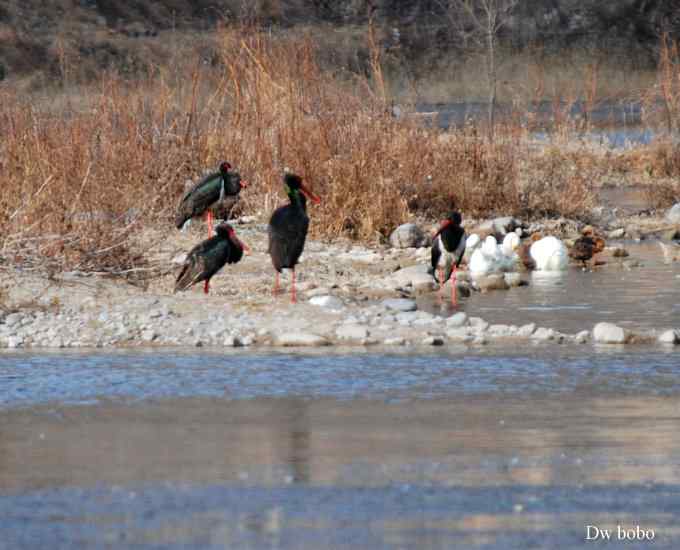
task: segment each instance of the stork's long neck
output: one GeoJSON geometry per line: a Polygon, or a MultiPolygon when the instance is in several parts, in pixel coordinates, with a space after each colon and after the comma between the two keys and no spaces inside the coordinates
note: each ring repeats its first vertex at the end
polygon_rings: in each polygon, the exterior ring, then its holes
{"type": "Polygon", "coordinates": [[[303,193],[296,189],[297,190],[290,190],[289,197],[291,205],[297,208],[306,213],[306,198],[303,193]]]}

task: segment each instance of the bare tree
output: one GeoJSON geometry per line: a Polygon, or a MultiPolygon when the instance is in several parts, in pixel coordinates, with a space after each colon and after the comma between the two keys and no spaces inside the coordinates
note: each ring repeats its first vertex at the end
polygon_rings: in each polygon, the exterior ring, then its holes
{"type": "Polygon", "coordinates": [[[484,56],[488,95],[488,120],[490,136],[493,138],[496,111],[497,97],[498,66],[497,49],[499,35],[501,31],[510,21],[519,0],[437,0],[444,10],[450,22],[452,31],[457,38],[462,41],[463,47],[477,49],[483,52],[484,56]]]}

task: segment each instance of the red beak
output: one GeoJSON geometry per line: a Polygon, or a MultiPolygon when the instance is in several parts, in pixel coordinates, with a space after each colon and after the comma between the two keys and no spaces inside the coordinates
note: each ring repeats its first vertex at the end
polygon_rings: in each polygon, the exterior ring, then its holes
{"type": "Polygon", "coordinates": [[[445,228],[449,226],[453,223],[451,220],[447,219],[442,221],[439,228],[434,234],[432,238],[436,238],[445,228]]]}
{"type": "Polygon", "coordinates": [[[241,188],[246,188],[250,185],[249,184],[247,181],[243,180],[241,180],[240,183],[241,188]]]}
{"type": "Polygon", "coordinates": [[[305,184],[300,183],[300,189],[305,195],[305,196],[311,200],[316,204],[319,204],[321,201],[321,199],[304,185],[305,184]]]}

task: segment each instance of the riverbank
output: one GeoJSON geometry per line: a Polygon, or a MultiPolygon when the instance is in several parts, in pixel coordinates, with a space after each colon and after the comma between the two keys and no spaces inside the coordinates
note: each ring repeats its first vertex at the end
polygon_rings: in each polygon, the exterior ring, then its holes
{"type": "MultiPolygon", "coordinates": [[[[444,289],[441,306],[436,297],[437,286],[427,272],[430,250],[428,246],[401,248],[384,245],[361,245],[347,241],[308,240],[298,271],[298,304],[290,304],[287,276],[282,277],[285,293],[272,297],[273,271],[266,249],[266,223],[256,215],[233,222],[239,236],[254,252],[235,265],[225,267],[212,281],[210,295],[204,295],[200,285],[185,293],[173,294],[174,277],[187,251],[205,237],[203,224],[196,224],[186,233],[173,230],[164,240],[159,230],[147,231],[146,239],[159,244],[150,253],[155,263],[167,266],[166,274],[149,280],[145,288],[108,277],[74,271],[49,275],[39,271],[4,267],[0,292],[4,304],[0,314],[0,348],[29,348],[134,347],[141,346],[270,347],[352,345],[418,346],[528,342],[585,343],[596,341],[626,343],[677,343],[680,322],[667,327],[674,314],[654,326],[602,327],[596,331],[585,310],[581,330],[564,332],[525,320],[519,311],[512,324],[499,323],[492,315],[478,315],[473,306],[476,294],[518,293],[524,284],[535,284],[527,272],[471,279],[463,269],[458,276],[459,307],[450,306],[448,284],[444,289]]],[[[596,270],[599,275],[628,273],[631,292],[635,292],[635,279],[644,280],[646,263],[635,256],[619,257],[626,243],[636,239],[653,240],[668,236],[668,221],[660,217],[632,216],[615,220],[600,230],[611,238],[596,270]]],[[[466,220],[467,232],[496,233],[524,225],[526,234],[537,231],[575,239],[583,224],[565,219],[529,224],[506,218],[504,229],[502,220],[466,220]]],[[[680,262],[675,262],[668,272],[668,285],[677,286],[680,262]]],[[[571,267],[585,282],[593,274],[571,267]]],[[[423,221],[419,225],[426,234],[432,227],[423,221]]],[[[658,262],[665,260],[659,247],[658,262]]]]}

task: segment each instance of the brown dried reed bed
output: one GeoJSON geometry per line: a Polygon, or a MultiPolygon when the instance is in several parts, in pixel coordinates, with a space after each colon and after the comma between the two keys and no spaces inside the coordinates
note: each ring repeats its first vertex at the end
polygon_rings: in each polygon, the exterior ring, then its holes
{"type": "Polygon", "coordinates": [[[455,207],[472,216],[503,214],[580,216],[593,201],[592,185],[598,169],[575,154],[555,150],[536,152],[526,147],[525,133],[517,124],[498,128],[493,143],[471,126],[446,135],[411,118],[395,119],[389,114],[383,93],[375,93],[370,81],[341,77],[318,67],[316,46],[309,38],[273,38],[255,31],[233,30],[222,33],[222,59],[218,68],[188,62],[180,73],[157,67],[133,86],[112,74],[103,75],[97,87],[90,88],[84,98],[52,108],[6,91],[0,101],[2,193],[0,197],[0,261],[55,270],[73,269],[142,277],[162,271],[163,266],[150,265],[148,252],[156,243],[141,240],[141,230],[150,226],[173,232],[172,212],[187,180],[226,157],[254,184],[243,195],[243,210],[268,212],[283,200],[279,181],[285,166],[303,175],[324,201],[313,209],[313,232],[327,239],[343,235],[358,239],[379,239],[414,215],[438,216],[455,207]]]}

